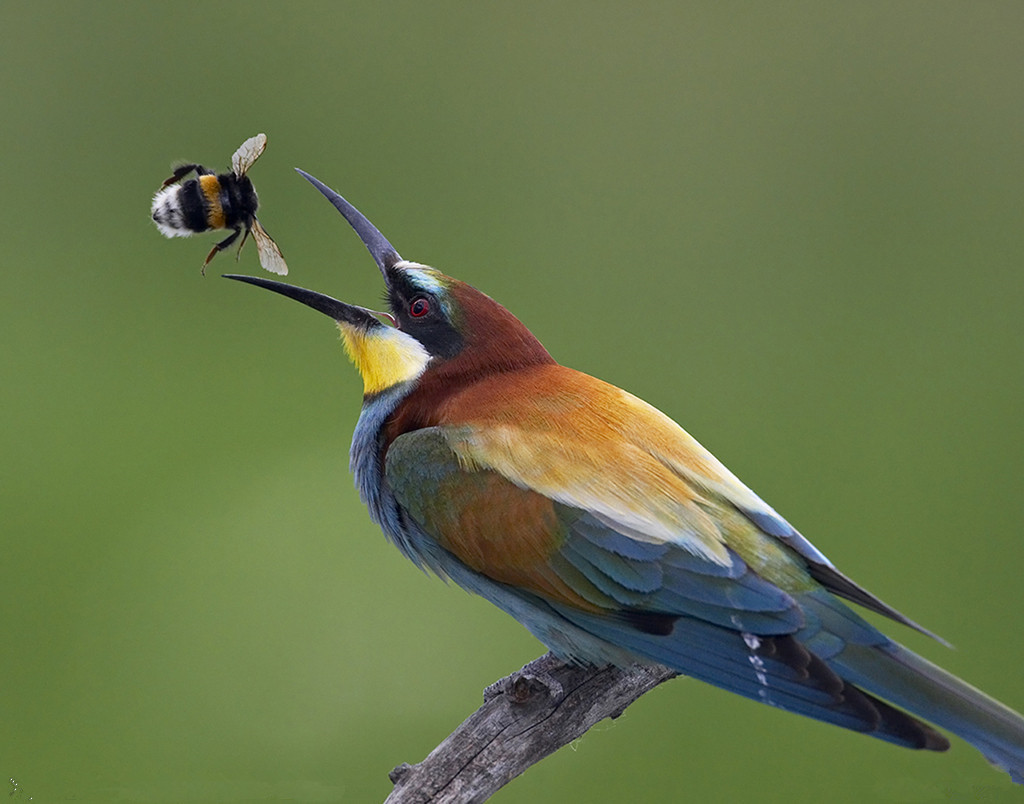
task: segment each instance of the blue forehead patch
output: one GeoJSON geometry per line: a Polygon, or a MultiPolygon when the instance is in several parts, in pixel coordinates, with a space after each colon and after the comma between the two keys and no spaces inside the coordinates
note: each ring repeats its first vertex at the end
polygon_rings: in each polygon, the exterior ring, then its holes
{"type": "Polygon", "coordinates": [[[415,263],[403,262],[398,265],[403,271],[408,281],[416,288],[430,294],[439,301],[446,316],[451,320],[452,310],[449,295],[449,285],[448,278],[443,274],[435,269],[415,263]]]}
{"type": "Polygon", "coordinates": [[[418,288],[433,295],[440,295],[445,288],[440,272],[426,266],[421,266],[414,263],[405,263],[404,265],[400,265],[410,282],[418,288]]]}

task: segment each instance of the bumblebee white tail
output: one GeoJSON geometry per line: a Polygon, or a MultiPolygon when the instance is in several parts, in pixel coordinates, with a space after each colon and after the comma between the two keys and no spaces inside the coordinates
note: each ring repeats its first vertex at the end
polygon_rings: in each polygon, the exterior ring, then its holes
{"type": "Polygon", "coordinates": [[[186,226],[184,213],[181,206],[179,190],[180,186],[172,185],[159,190],[154,196],[151,209],[152,218],[160,233],[169,238],[191,236],[194,232],[186,226]]]}

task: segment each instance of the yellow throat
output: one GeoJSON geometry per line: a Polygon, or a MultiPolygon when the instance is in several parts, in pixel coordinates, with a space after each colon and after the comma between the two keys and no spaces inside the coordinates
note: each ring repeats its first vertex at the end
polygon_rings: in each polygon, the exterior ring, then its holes
{"type": "Polygon", "coordinates": [[[346,352],[364,380],[364,395],[375,394],[401,383],[416,379],[423,373],[430,359],[430,355],[416,339],[396,328],[383,326],[369,330],[339,321],[339,327],[346,352]]]}

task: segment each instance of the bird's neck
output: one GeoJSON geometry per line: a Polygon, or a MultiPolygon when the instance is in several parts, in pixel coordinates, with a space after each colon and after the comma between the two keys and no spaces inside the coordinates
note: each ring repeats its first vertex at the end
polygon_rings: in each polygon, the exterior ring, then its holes
{"type": "Polygon", "coordinates": [[[430,366],[395,405],[383,425],[383,437],[381,443],[384,449],[396,438],[404,433],[445,423],[446,402],[454,397],[486,380],[490,380],[499,375],[512,375],[539,365],[556,363],[539,343],[535,341],[537,348],[533,350],[511,350],[495,359],[483,360],[480,355],[468,350],[446,362],[430,366]]]}

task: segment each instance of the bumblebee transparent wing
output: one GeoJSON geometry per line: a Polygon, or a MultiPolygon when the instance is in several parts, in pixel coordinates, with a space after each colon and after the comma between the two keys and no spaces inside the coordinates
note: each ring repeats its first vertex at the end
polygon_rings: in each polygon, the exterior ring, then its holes
{"type": "Polygon", "coordinates": [[[261,133],[246,140],[232,156],[232,169],[234,174],[239,177],[243,176],[264,151],[267,143],[267,138],[265,134],[261,133]]]}
{"type": "Polygon", "coordinates": [[[266,270],[274,274],[285,275],[289,272],[280,249],[274,241],[258,222],[254,221],[251,230],[252,235],[257,247],[261,265],[266,270]]]}

